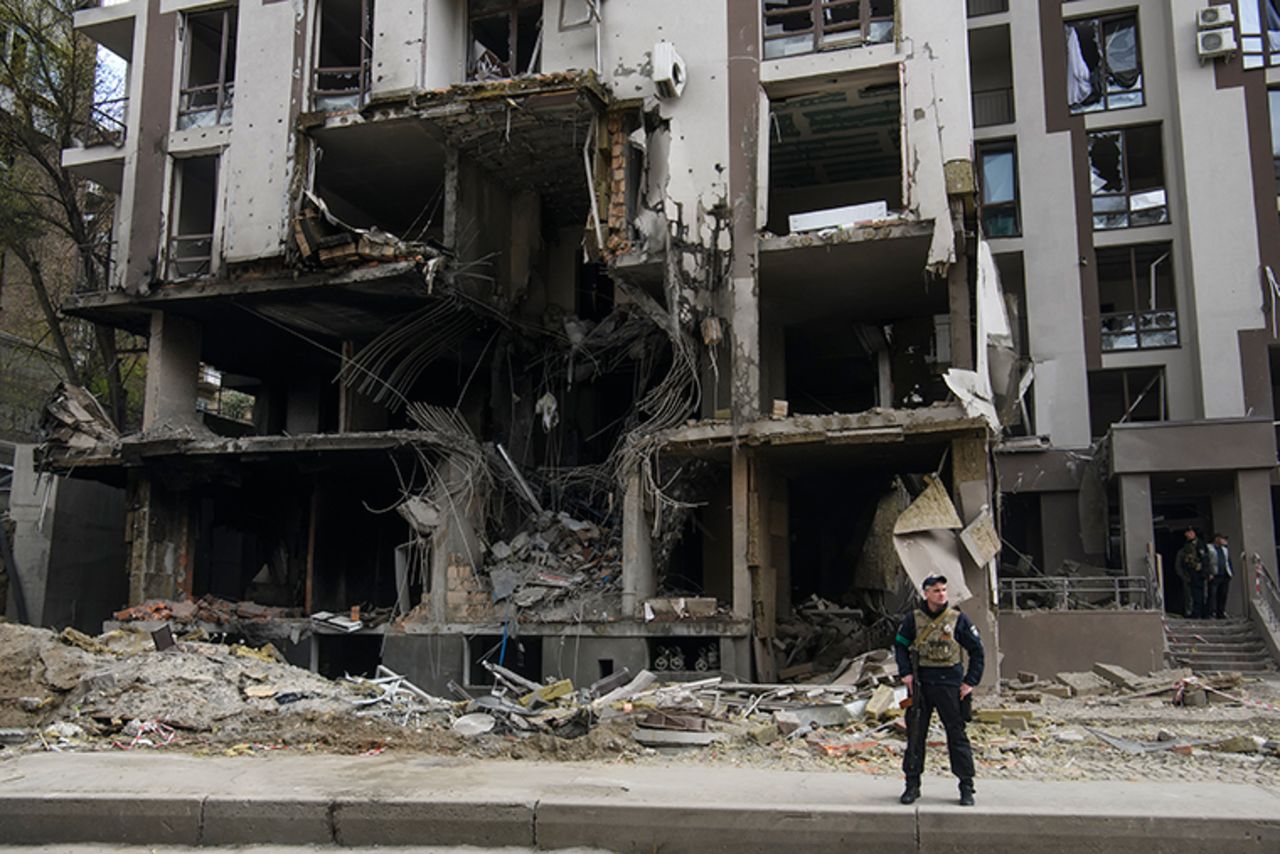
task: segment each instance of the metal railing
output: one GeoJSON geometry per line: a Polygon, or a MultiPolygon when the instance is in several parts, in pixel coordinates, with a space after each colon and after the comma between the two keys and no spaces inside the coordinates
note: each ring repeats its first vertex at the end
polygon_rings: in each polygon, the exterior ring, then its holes
{"type": "Polygon", "coordinates": [[[1142,576],[1102,576],[1086,577],[1060,576],[1056,577],[1012,578],[1000,579],[1000,607],[1015,611],[1026,610],[1080,610],[1106,608],[1137,610],[1151,610],[1156,599],[1153,580],[1142,576]]]}
{"type": "Polygon", "coordinates": [[[213,126],[230,123],[234,104],[234,83],[227,82],[187,87],[180,91],[177,126],[181,130],[197,127],[213,126]]]}
{"type": "Polygon", "coordinates": [[[170,279],[180,279],[197,277],[207,275],[211,272],[212,258],[212,242],[213,234],[176,235],[171,237],[169,243],[168,270],[170,279]]]}
{"type": "Polygon", "coordinates": [[[1015,122],[1014,91],[1012,87],[994,89],[977,91],[972,92],[972,101],[973,123],[975,127],[985,127],[1015,122]]]}
{"type": "Polygon", "coordinates": [[[1269,628],[1273,636],[1280,636],[1280,586],[1257,553],[1241,555],[1243,565],[1248,566],[1252,575],[1252,580],[1245,578],[1246,582],[1251,584],[1250,604],[1253,609],[1269,628]]]}
{"type": "Polygon", "coordinates": [[[312,88],[313,99],[317,107],[323,107],[327,101],[355,97],[355,107],[362,106],[366,101],[371,82],[371,66],[369,62],[365,62],[360,65],[352,66],[334,66],[318,67],[314,69],[312,88]]]}
{"type": "Polygon", "coordinates": [[[128,97],[118,97],[95,102],[91,108],[90,119],[86,133],[85,146],[108,144],[118,146],[122,146],[126,138],[128,97]]]}

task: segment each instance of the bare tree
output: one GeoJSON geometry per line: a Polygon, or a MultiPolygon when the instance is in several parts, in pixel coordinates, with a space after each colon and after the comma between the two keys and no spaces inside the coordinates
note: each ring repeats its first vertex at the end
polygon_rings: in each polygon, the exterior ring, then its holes
{"type": "Polygon", "coordinates": [[[62,299],[72,291],[96,291],[105,288],[112,216],[107,195],[61,166],[61,151],[81,141],[102,138],[94,107],[95,99],[117,82],[100,74],[98,47],[72,29],[76,0],[0,0],[0,197],[0,246],[21,264],[68,380],[78,384],[105,383],[109,410],[118,427],[125,429],[128,403],[115,330],[94,323],[90,335],[77,335],[77,323],[58,316],[62,299]],[[92,342],[76,347],[77,338],[91,338],[92,342]]]}

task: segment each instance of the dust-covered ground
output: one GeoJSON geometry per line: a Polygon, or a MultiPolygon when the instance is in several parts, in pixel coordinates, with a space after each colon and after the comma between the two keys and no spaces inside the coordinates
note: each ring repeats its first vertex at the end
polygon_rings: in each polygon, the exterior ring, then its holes
{"type": "MultiPolygon", "coordinates": [[[[204,642],[183,642],[165,652],[155,652],[148,634],[126,631],[68,641],[46,630],[0,623],[0,757],[34,751],[173,751],[201,755],[254,755],[280,750],[354,754],[389,751],[495,759],[586,761],[609,763],[710,763],[770,769],[899,775],[904,739],[900,723],[861,721],[782,736],[767,705],[744,717],[741,706],[720,702],[714,686],[693,693],[651,694],[603,707],[579,737],[568,738],[545,732],[518,732],[502,726],[480,736],[464,737],[451,726],[467,710],[463,704],[429,704],[408,709],[375,701],[379,692],[367,684],[330,680],[271,658],[270,652],[204,642]],[[705,747],[652,749],[632,738],[639,717],[657,708],[703,718],[719,740],[705,747]]],[[[972,723],[969,728],[981,778],[1050,780],[1215,780],[1280,788],[1280,677],[1270,675],[1225,689],[1231,697],[1274,706],[1245,705],[1215,694],[1208,707],[1173,706],[1168,695],[1140,697],[1119,692],[1086,699],[1063,699],[1037,694],[1039,702],[1013,702],[1013,692],[980,698],[977,707],[1027,711],[1025,726],[1005,719],[998,724],[972,723]],[[1099,733],[1126,741],[1108,743],[1099,733]]],[[[947,768],[942,733],[935,720],[927,767],[940,772],[947,768]]],[[[560,713],[582,712],[580,701],[570,696],[555,702],[560,713]]]]}

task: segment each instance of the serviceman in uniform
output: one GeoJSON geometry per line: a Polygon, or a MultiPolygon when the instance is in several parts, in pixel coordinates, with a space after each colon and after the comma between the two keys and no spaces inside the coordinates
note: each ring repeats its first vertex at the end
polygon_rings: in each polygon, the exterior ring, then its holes
{"type": "Polygon", "coordinates": [[[905,616],[895,640],[894,650],[900,676],[907,687],[912,702],[907,712],[908,745],[902,762],[907,784],[900,799],[903,804],[911,804],[919,798],[928,731],[933,712],[937,710],[945,730],[951,770],[959,779],[960,805],[974,805],[974,759],[965,728],[967,699],[981,680],[984,668],[984,652],[978,631],[967,616],[949,605],[947,595],[947,578],[934,574],[925,579],[922,586],[924,603],[905,616]],[[961,649],[969,653],[967,670],[962,664],[961,649]]]}

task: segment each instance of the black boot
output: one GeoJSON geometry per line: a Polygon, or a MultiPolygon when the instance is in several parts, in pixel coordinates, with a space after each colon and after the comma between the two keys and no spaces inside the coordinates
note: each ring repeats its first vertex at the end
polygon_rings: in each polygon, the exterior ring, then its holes
{"type": "Polygon", "coordinates": [[[960,795],[958,803],[962,806],[971,806],[975,805],[973,780],[969,779],[960,781],[959,790],[960,795]]]}
{"type": "Polygon", "coordinates": [[[905,805],[910,805],[920,798],[921,791],[919,782],[908,781],[903,793],[900,797],[900,802],[905,805]]]}

